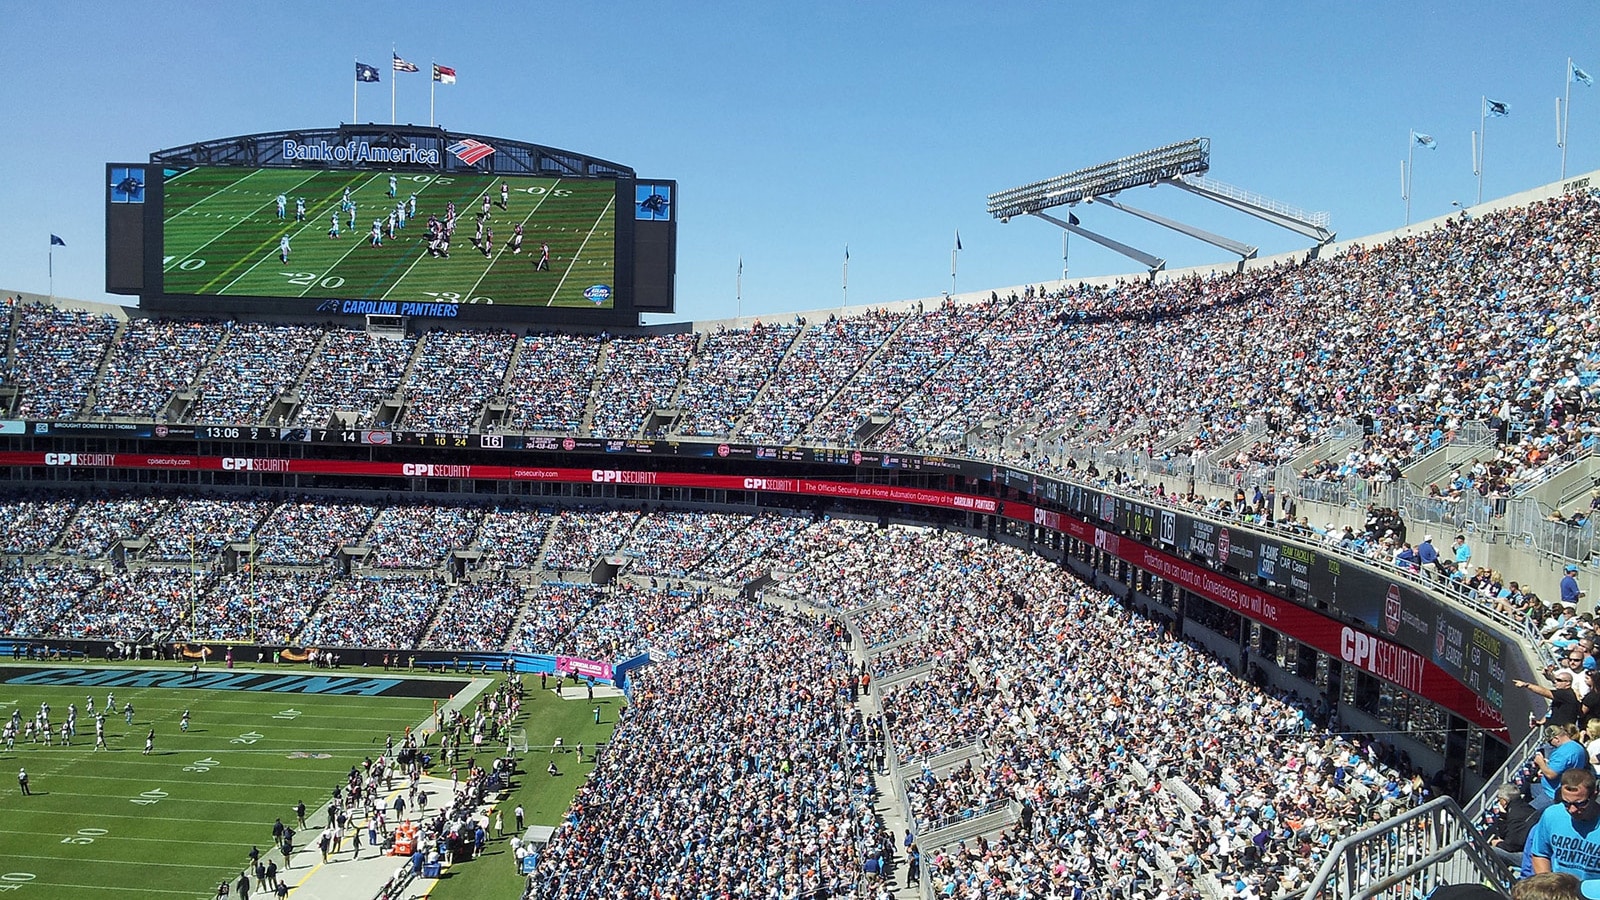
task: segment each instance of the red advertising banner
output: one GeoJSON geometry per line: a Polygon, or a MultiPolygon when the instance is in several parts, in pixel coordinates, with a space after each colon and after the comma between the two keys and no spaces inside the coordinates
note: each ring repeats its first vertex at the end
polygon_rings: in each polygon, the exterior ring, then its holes
{"type": "Polygon", "coordinates": [[[1077,519],[1024,504],[1005,502],[1003,516],[1063,532],[1168,581],[1393,684],[1399,686],[1509,740],[1509,734],[1501,713],[1422,655],[1400,645],[1356,629],[1337,620],[1216,573],[1198,565],[1103,530],[1077,519]]]}
{"type": "Polygon", "coordinates": [[[0,466],[25,466],[182,469],[274,473],[540,481],[684,487],[790,493],[879,502],[896,502],[989,514],[998,512],[1001,504],[993,498],[922,488],[809,479],[715,475],[637,470],[341,461],[333,460],[92,453],[0,452],[0,466]]]}

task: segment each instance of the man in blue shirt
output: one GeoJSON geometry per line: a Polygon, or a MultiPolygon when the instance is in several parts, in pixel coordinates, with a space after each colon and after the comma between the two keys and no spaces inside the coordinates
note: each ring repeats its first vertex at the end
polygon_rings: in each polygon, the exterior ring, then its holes
{"type": "Polygon", "coordinates": [[[1564,872],[1585,880],[1600,878],[1600,805],[1595,799],[1596,787],[1594,774],[1586,768],[1569,770],[1561,775],[1560,802],[1545,810],[1528,838],[1533,873],[1564,872]]]}
{"type": "Polygon", "coordinates": [[[1422,573],[1429,577],[1437,577],[1439,554],[1432,542],[1434,537],[1430,534],[1425,536],[1423,540],[1416,548],[1416,555],[1422,573]]]}
{"type": "Polygon", "coordinates": [[[1578,570],[1576,564],[1566,564],[1565,573],[1560,582],[1560,603],[1576,608],[1580,600],[1587,593],[1580,590],[1575,577],[1578,570]]]}

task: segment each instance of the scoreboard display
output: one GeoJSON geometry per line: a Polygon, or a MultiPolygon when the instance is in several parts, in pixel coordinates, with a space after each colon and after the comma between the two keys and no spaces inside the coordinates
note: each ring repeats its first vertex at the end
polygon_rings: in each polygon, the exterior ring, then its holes
{"type": "Polygon", "coordinates": [[[617,181],[370,171],[198,167],[162,171],[162,292],[167,295],[273,297],[612,309],[615,305],[617,181]]]}
{"type": "Polygon", "coordinates": [[[107,165],[107,291],[141,296],[141,306],[163,312],[331,318],[377,315],[519,323],[636,324],[638,312],[673,312],[677,203],[675,182],[639,179],[627,168],[503,139],[457,140],[438,129],[409,129],[409,133],[377,135],[346,127],[326,134],[261,135],[155,153],[148,163],[107,165]],[[234,164],[240,146],[250,147],[250,165],[234,164]]]}

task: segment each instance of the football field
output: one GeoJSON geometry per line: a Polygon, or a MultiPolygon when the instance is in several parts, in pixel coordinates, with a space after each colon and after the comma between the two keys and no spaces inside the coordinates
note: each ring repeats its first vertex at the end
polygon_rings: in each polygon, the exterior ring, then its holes
{"type": "Polygon", "coordinates": [[[224,296],[375,300],[607,308],[613,304],[617,184],[611,180],[282,168],[198,167],[167,171],[163,192],[163,281],[166,294],[224,296]],[[443,220],[452,201],[458,218],[448,258],[430,253],[427,224],[430,214],[443,220]],[[377,247],[372,239],[373,221],[387,219],[398,202],[409,206],[414,194],[416,212],[377,247]],[[482,245],[474,240],[485,195],[491,203],[482,245]],[[511,249],[515,227],[524,230],[520,253],[511,249]],[[550,248],[547,268],[540,268],[543,244],[550,248]],[[282,259],[284,238],[288,239],[287,263],[282,259]],[[509,188],[503,206],[501,186],[509,188]],[[280,217],[278,197],[286,201],[280,217]]]}
{"type": "MultiPolygon", "coordinates": [[[[311,811],[323,806],[354,765],[381,754],[388,734],[399,744],[407,728],[418,728],[450,695],[468,688],[467,678],[406,678],[379,670],[208,670],[194,683],[187,670],[0,666],[0,719],[31,719],[45,702],[58,731],[70,704],[77,705],[77,736],[66,746],[18,739],[13,750],[0,749],[9,782],[0,797],[0,894],[19,898],[211,898],[220,880],[237,878],[252,845],[275,860],[271,830],[276,817],[294,826],[293,806],[302,800],[311,811]],[[85,711],[88,697],[102,710],[110,693],[117,710],[105,719],[106,750],[95,750],[95,724],[85,711]],[[28,772],[32,796],[23,796],[14,779],[22,767],[28,772]],[[179,728],[185,709],[192,714],[187,732],[179,728]],[[150,730],[155,732],[153,752],[143,753],[150,730]],[[127,723],[122,706],[133,704],[133,724],[127,723]]],[[[315,841],[318,819],[295,843],[315,841]]],[[[285,879],[293,886],[299,869],[285,879]]]]}

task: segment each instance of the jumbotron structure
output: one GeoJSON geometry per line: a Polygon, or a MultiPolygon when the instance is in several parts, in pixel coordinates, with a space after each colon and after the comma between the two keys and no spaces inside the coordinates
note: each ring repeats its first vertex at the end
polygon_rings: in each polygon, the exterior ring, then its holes
{"type": "Polygon", "coordinates": [[[1136,187],[1170,185],[1315,240],[1313,251],[1333,241],[1336,235],[1329,228],[1329,216],[1326,212],[1309,213],[1237,187],[1203,177],[1210,169],[1210,138],[1196,138],[1080,169],[1067,174],[991,194],[988,199],[988,212],[1003,223],[1015,216],[1032,215],[1143,264],[1152,275],[1164,269],[1167,260],[1083,227],[1078,217],[1069,213],[1065,220],[1046,211],[1083,204],[1098,204],[1141,218],[1237,255],[1241,262],[1256,257],[1258,248],[1127,204],[1115,199],[1120,192],[1136,187]]]}

